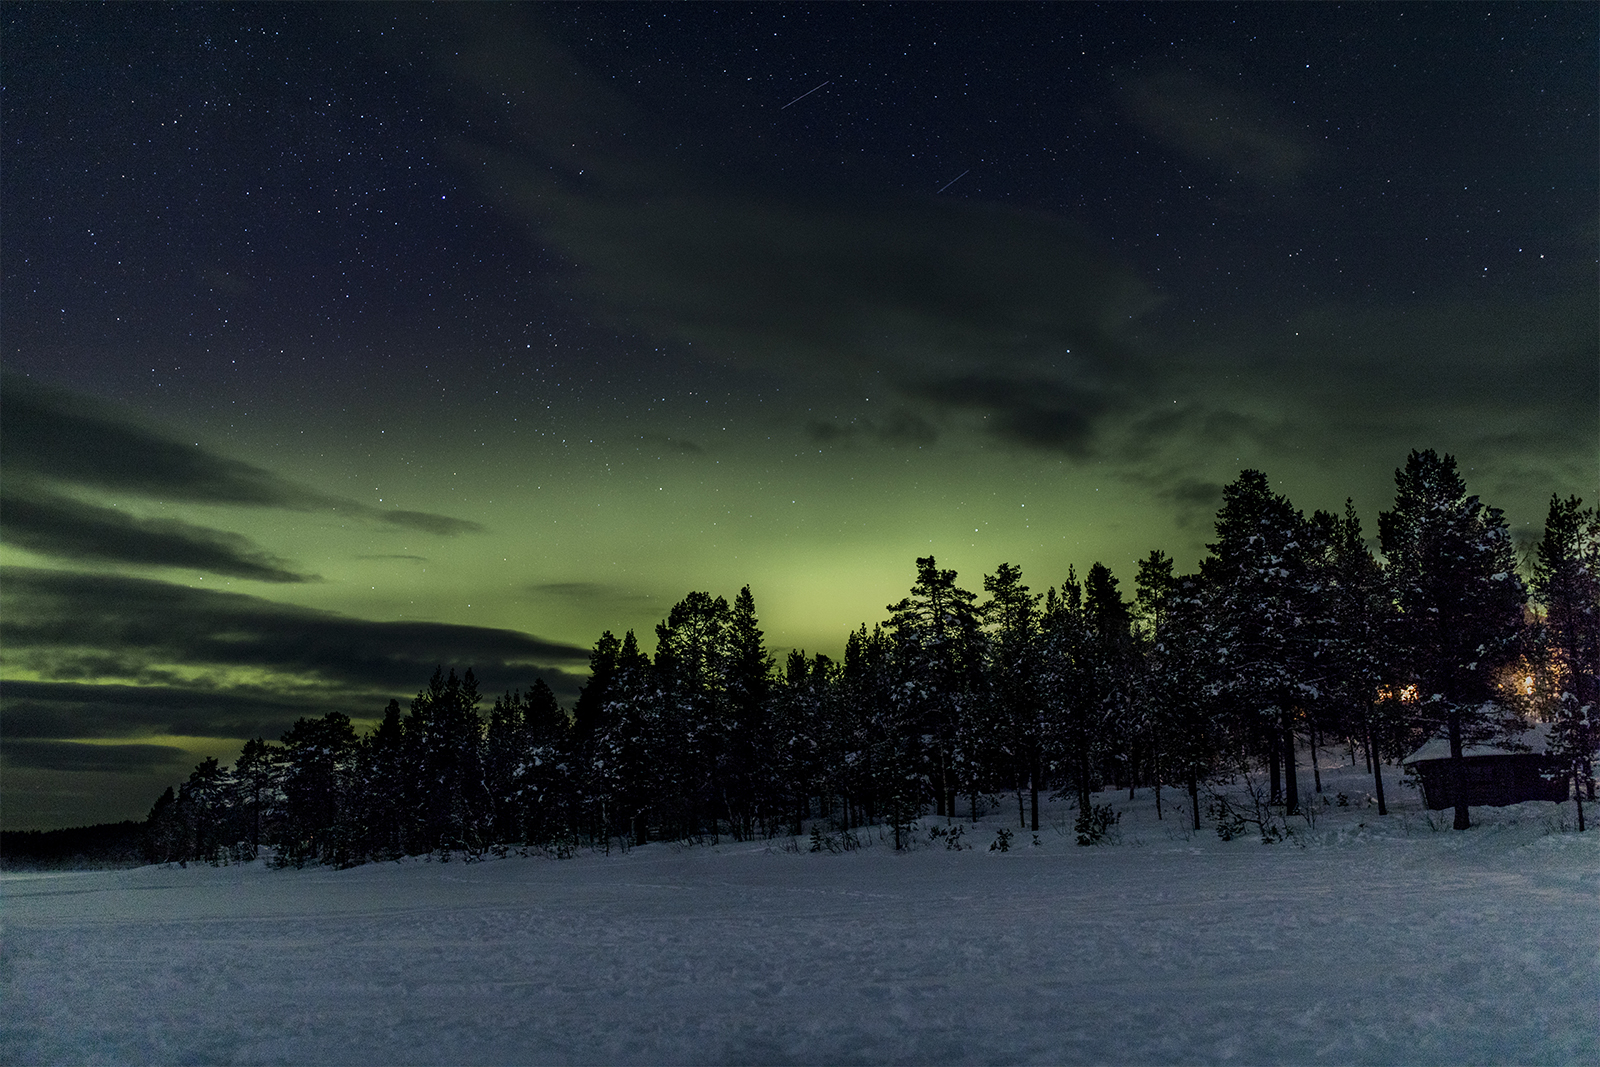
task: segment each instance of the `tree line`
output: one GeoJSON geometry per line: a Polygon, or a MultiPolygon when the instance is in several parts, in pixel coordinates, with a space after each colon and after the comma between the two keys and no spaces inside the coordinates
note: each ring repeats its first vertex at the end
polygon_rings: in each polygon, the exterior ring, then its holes
{"type": "MultiPolygon", "coordinates": [[[[625,847],[661,840],[773,837],[825,826],[838,833],[879,824],[903,847],[913,821],[931,812],[954,819],[1015,800],[1019,825],[1039,829],[1040,794],[1075,797],[1079,842],[1095,841],[1109,817],[1091,799],[1104,786],[1154,789],[1157,814],[1174,807],[1199,831],[1206,788],[1252,769],[1265,773],[1268,802],[1291,814],[1303,804],[1296,752],[1309,745],[1313,764],[1334,745],[1366,752],[1380,814],[1386,814],[1382,765],[1431,737],[1446,736],[1458,777],[1463,750],[1496,734],[1510,717],[1545,721],[1579,808],[1592,797],[1600,639],[1600,518],[1577,498],[1555,499],[1525,580],[1503,514],[1468,493],[1452,456],[1414,450],[1396,476],[1396,503],[1378,521],[1381,558],[1370,549],[1354,509],[1306,516],[1253,469],[1225,488],[1214,540],[1195,574],[1181,574],[1159,549],[1139,562],[1131,596],[1100,562],[1038,594],[1009,563],[982,578],[982,599],[929,557],[917,559],[914,584],[883,621],[850,634],[841,660],[793,649],[780,666],[767,649],[748,585],[732,600],[692,591],[657,626],[654,656],[644,654],[634,633],[603,633],[591,650],[588,680],[569,712],[543,682],[493,698],[486,717],[473,672],[437,671],[405,711],[392,699],[377,726],[361,736],[342,712],[299,721],[275,743],[253,739],[230,768],[208,759],[157,801],[146,823],[147,858],[157,862],[253,859],[266,846],[279,863],[348,865],[409,855],[625,847]]],[[[1455,827],[1471,824],[1459,776],[1455,827]]]]}

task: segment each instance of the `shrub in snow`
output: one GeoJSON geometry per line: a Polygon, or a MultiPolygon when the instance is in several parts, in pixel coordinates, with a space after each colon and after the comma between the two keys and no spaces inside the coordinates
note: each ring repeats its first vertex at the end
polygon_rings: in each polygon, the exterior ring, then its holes
{"type": "Polygon", "coordinates": [[[1120,821],[1120,814],[1109,805],[1096,804],[1087,809],[1080,809],[1075,825],[1077,844],[1081,846],[1088,846],[1097,844],[1107,839],[1112,827],[1120,821]]]}
{"type": "MultiPolygon", "coordinates": [[[[1217,835],[1225,841],[1241,836],[1254,827],[1264,845],[1294,838],[1294,833],[1281,813],[1270,804],[1266,788],[1247,777],[1243,800],[1236,800],[1219,791],[1213,790],[1208,812],[1215,824],[1217,835]]],[[[1313,806],[1306,805],[1303,812],[1309,821],[1313,820],[1313,806]]]]}
{"type": "Polygon", "coordinates": [[[958,851],[972,847],[964,843],[965,830],[962,825],[957,824],[947,828],[935,825],[929,828],[929,838],[930,844],[936,844],[942,842],[947,850],[958,851]]]}
{"type": "Polygon", "coordinates": [[[865,842],[851,830],[847,829],[837,834],[826,833],[818,826],[813,826],[810,837],[810,852],[815,853],[821,852],[838,853],[857,850],[865,846],[865,842]]]}

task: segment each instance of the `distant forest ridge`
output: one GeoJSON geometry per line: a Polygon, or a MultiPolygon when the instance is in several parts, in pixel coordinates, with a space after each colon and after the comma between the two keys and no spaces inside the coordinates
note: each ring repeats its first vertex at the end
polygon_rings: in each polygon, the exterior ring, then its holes
{"type": "Polygon", "coordinates": [[[642,654],[635,633],[603,633],[591,650],[589,678],[569,711],[543,682],[494,698],[486,717],[473,673],[437,672],[405,709],[391,700],[379,725],[361,737],[341,712],[299,721],[276,742],[252,739],[231,768],[209,759],[157,800],[146,822],[3,838],[8,866],[32,851],[85,849],[155,862],[238,862],[268,851],[278,865],[346,865],[443,851],[478,856],[520,846],[564,857],[579,848],[623,848],[654,840],[753,839],[881,825],[899,848],[923,814],[974,818],[1005,794],[1015,797],[1021,825],[1038,829],[1040,793],[1075,799],[1079,843],[1102,840],[1109,814],[1091,802],[1103,787],[1161,790],[1185,794],[1185,818],[1199,831],[1204,810],[1220,834],[1237,833],[1239,818],[1213,788],[1253,769],[1265,775],[1263,803],[1292,814],[1302,803],[1295,753],[1339,744],[1366,751],[1380,814],[1386,814],[1382,766],[1437,736],[1448,743],[1457,830],[1470,826],[1462,751],[1535,721],[1548,724],[1549,747],[1584,826],[1584,801],[1593,800],[1600,668],[1600,517],[1577,498],[1554,498],[1526,581],[1502,513],[1469,494],[1452,456],[1414,450],[1396,476],[1395,507],[1379,516],[1380,560],[1369,548],[1354,509],[1306,516],[1251,469],[1226,488],[1208,554],[1194,574],[1180,574],[1160,550],[1139,561],[1131,602],[1102,563],[1038,594],[1009,563],[983,577],[983,600],[931,557],[917,559],[915,584],[884,621],[851,633],[841,661],[795,649],[780,666],[768,652],[749,587],[732,600],[692,591],[657,625],[655,656],[642,654]]]}

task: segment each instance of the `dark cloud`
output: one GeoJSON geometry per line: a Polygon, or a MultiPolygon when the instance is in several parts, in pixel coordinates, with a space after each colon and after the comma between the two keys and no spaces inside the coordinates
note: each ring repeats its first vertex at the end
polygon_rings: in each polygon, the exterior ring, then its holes
{"type": "MultiPolygon", "coordinates": [[[[373,518],[382,523],[444,536],[454,536],[464,533],[481,532],[486,528],[477,522],[432,513],[408,510],[383,511],[355,505],[361,513],[373,518]]],[[[352,506],[346,502],[345,507],[352,506]]]]}
{"type": "Polygon", "coordinates": [[[1153,378],[1118,338],[1129,323],[1157,302],[1135,272],[1057,214],[948,198],[789,197],[725,189],[620,131],[636,129],[630,108],[539,35],[504,19],[489,27],[464,16],[442,62],[461,84],[456,100],[468,110],[493,108],[493,122],[462,125],[496,138],[457,144],[458,153],[482,179],[482,190],[571,265],[570,280],[618,329],[686,342],[697,352],[731,364],[805,375],[882,373],[907,401],[926,402],[945,380],[998,371],[1053,387],[1058,397],[1038,407],[995,399],[1001,434],[1020,445],[1081,453],[1110,402],[1087,399],[1153,378]]]}
{"type": "Polygon", "coordinates": [[[140,425],[107,404],[39,386],[21,377],[7,375],[0,390],[0,454],[4,454],[9,479],[43,480],[160,499],[306,511],[339,510],[379,522],[446,536],[483,530],[476,522],[417,511],[386,511],[310,490],[261,468],[214,454],[196,445],[179,442],[140,425]]]}
{"type": "MultiPolygon", "coordinates": [[[[377,717],[386,701],[374,697],[364,703],[341,691],[299,691],[291,698],[280,692],[253,688],[222,689],[177,685],[129,685],[7,680],[0,690],[7,749],[20,739],[113,738],[156,735],[229,738],[278,737],[300,717],[319,717],[335,709],[356,718],[377,717]]],[[[396,695],[421,687],[420,677],[409,688],[397,689],[396,695]]]]}
{"type": "Polygon", "coordinates": [[[1168,70],[1119,79],[1124,109],[1137,124],[1184,155],[1209,164],[1229,174],[1237,174],[1261,186],[1280,186],[1295,182],[1313,165],[1316,155],[1306,137],[1255,97],[1189,70],[1168,70]]]}
{"type": "Polygon", "coordinates": [[[8,487],[0,496],[0,530],[10,544],[36,553],[63,559],[183,568],[274,583],[296,583],[318,579],[290,570],[288,562],[267,554],[246,537],[174,520],[137,518],[117,509],[92,505],[43,491],[15,492],[8,487]]]}
{"type": "Polygon", "coordinates": [[[1064,219],[1005,208],[951,202],[888,202],[856,209],[719,196],[631,199],[620,203],[572,194],[559,222],[540,218],[549,198],[513,181],[510,205],[583,266],[583,284],[624,322],[690,342],[725,360],[799,371],[889,369],[895,378],[918,377],[930,368],[979,364],[1065,370],[1081,380],[1123,381],[1132,370],[1129,351],[1113,341],[1115,329],[1150,305],[1150,298],[1131,273],[1097,251],[1064,219]]]}
{"type": "Polygon", "coordinates": [[[1285,426],[1282,419],[1271,419],[1226,407],[1226,382],[1213,384],[1217,399],[1187,400],[1167,408],[1155,408],[1133,420],[1128,442],[1122,453],[1128,459],[1147,460],[1158,455],[1162,447],[1173,446],[1191,450],[1198,444],[1206,455],[1239,447],[1279,449],[1298,444],[1293,427],[1285,426]]]}
{"type": "Polygon", "coordinates": [[[119,412],[100,402],[33,385],[28,380],[7,376],[0,391],[0,448],[9,469],[61,482],[166,499],[308,510],[331,506],[331,499],[248,464],[211,454],[196,445],[184,444],[134,424],[119,412]]]}
{"type": "Polygon", "coordinates": [[[926,419],[914,412],[900,409],[881,420],[857,418],[842,422],[837,420],[815,419],[808,420],[805,426],[806,432],[812,441],[821,444],[847,444],[862,440],[868,440],[891,446],[904,445],[922,446],[937,442],[939,431],[926,419]]]}
{"type": "Polygon", "coordinates": [[[263,670],[295,678],[305,685],[326,683],[375,691],[406,690],[426,679],[436,664],[474,665],[487,684],[498,686],[543,670],[542,664],[587,661],[588,650],[509,630],[426,622],[374,622],[240,594],[197,589],[146,579],[8,567],[0,593],[5,609],[0,626],[9,661],[58,680],[100,677],[168,681],[172,667],[216,671],[263,670]]]}
{"type": "Polygon", "coordinates": [[[1096,418],[1111,406],[1111,399],[1104,393],[1072,387],[1049,379],[1024,379],[1004,375],[976,373],[918,383],[911,387],[914,393],[944,406],[982,413],[988,432],[1001,439],[1032,448],[1062,452],[1076,457],[1088,454],[1094,442],[1096,418]]]}
{"type": "Polygon", "coordinates": [[[1183,354],[1184,369],[1170,375],[1166,385],[1184,399],[1165,411],[1160,405],[1134,420],[1125,453],[1144,461],[1165,452],[1174,463],[1183,452],[1244,461],[1272,472],[1278,456],[1293,456],[1352,478],[1341,491],[1374,502],[1393,491],[1387,477],[1411,449],[1430,447],[1463,455],[1465,465],[1497,472],[1496,501],[1530,519],[1541,519],[1549,491],[1580,491],[1593,481],[1594,440],[1600,429],[1594,398],[1600,394],[1600,306],[1587,291],[1524,299],[1434,300],[1387,307],[1322,303],[1275,323],[1240,321],[1187,331],[1162,343],[1183,354]]]}
{"type": "Polygon", "coordinates": [[[1223,488],[1221,484],[1191,477],[1181,477],[1160,488],[1157,493],[1159,497],[1193,507],[1200,507],[1213,512],[1221,505],[1223,498],[1223,488]]]}
{"type": "Polygon", "coordinates": [[[171,746],[141,743],[119,744],[89,744],[66,741],[34,740],[8,740],[0,755],[8,769],[33,769],[54,771],[127,774],[164,770],[177,771],[193,762],[193,757],[182,749],[171,746]]]}

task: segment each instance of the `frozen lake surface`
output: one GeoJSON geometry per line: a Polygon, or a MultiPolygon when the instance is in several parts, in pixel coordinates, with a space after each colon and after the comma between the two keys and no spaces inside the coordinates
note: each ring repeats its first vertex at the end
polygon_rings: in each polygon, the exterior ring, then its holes
{"type": "MultiPolygon", "coordinates": [[[[659,846],[559,860],[518,856],[479,863],[406,861],[345,870],[272,871],[261,864],[6,876],[0,986],[0,1063],[1093,1063],[1600,1063],[1600,832],[1559,832],[1572,810],[1545,803],[1473,811],[1481,825],[1465,834],[1432,830],[1411,792],[1387,820],[1360,806],[1327,808],[1295,844],[1188,834],[1170,809],[1159,823],[1143,790],[1107,847],[1077,848],[1064,804],[1053,805],[1038,847],[1022,832],[1006,854],[987,850],[999,826],[1016,826],[1014,803],[966,830],[976,849],[954,853],[937,844],[897,855],[884,843],[837,855],[785,851],[784,843],[659,846]]],[[[1336,771],[1328,784],[1360,798],[1363,779],[1336,771]]]]}

